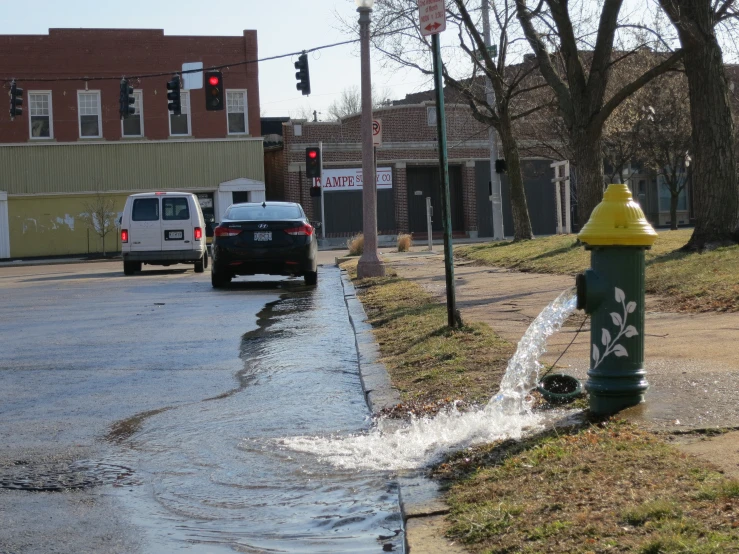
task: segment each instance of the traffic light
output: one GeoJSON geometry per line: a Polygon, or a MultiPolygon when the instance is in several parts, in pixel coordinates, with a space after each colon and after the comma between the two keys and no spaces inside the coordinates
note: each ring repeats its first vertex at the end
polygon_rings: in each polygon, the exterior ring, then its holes
{"type": "Polygon", "coordinates": [[[120,117],[124,119],[135,113],[135,98],[133,95],[134,89],[130,85],[128,80],[124,78],[121,81],[120,85],[119,108],[120,117]]]}
{"type": "Polygon", "coordinates": [[[23,111],[22,109],[23,99],[23,89],[19,88],[16,84],[15,80],[11,81],[10,96],[10,115],[11,119],[17,116],[21,116],[23,111]]]}
{"type": "Polygon", "coordinates": [[[309,178],[320,178],[321,176],[322,163],[321,158],[321,150],[317,147],[306,147],[306,176],[309,178]]]}
{"type": "Polygon", "coordinates": [[[298,61],[294,65],[296,70],[298,70],[295,75],[298,81],[296,88],[304,95],[310,95],[311,91],[307,53],[299,56],[298,61]]]}
{"type": "Polygon", "coordinates": [[[168,110],[175,115],[181,115],[181,93],[180,95],[181,84],[180,75],[175,75],[167,84],[167,89],[169,92],[167,93],[168,105],[168,110]]]}
{"type": "Polygon", "coordinates": [[[211,111],[218,111],[224,109],[223,94],[223,79],[221,71],[210,71],[205,73],[205,88],[206,110],[211,111]]]}

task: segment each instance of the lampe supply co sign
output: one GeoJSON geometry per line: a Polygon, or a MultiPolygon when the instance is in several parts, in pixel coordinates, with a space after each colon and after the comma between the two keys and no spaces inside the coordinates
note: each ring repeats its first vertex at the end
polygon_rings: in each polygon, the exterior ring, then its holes
{"type": "MultiPolygon", "coordinates": [[[[362,190],[362,168],[348,168],[344,169],[323,169],[323,177],[325,181],[324,192],[332,191],[351,190],[362,190]]],[[[392,167],[376,168],[376,174],[377,190],[392,189],[392,167]]],[[[316,179],[316,184],[321,185],[320,179],[316,179]]]]}
{"type": "Polygon", "coordinates": [[[418,0],[419,14],[419,27],[423,36],[427,36],[440,33],[446,29],[446,21],[445,4],[444,0],[418,0]]]}

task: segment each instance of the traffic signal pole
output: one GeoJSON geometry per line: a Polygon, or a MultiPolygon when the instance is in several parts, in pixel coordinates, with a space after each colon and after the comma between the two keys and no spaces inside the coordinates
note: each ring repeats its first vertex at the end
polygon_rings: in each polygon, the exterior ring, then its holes
{"type": "Polygon", "coordinates": [[[439,34],[432,34],[432,46],[434,73],[436,105],[439,161],[439,165],[442,190],[442,216],[444,232],[444,247],[448,324],[450,328],[462,323],[457,316],[455,292],[453,257],[452,232],[449,183],[447,145],[446,124],[439,34]]]}

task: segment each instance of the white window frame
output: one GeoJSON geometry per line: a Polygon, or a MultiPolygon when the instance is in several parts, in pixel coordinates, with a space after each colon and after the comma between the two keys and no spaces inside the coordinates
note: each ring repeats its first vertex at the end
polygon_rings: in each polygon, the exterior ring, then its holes
{"type": "Polygon", "coordinates": [[[78,126],[78,134],[80,139],[98,139],[103,137],[102,116],[102,111],[101,90],[77,90],[77,104],[78,126]],[[98,103],[97,109],[98,127],[99,132],[97,136],[83,136],[81,132],[81,116],[82,118],[80,100],[83,95],[93,95],[93,94],[97,95],[98,103]]]}
{"type": "MultiPolygon", "coordinates": [[[[167,115],[168,113],[169,137],[191,137],[193,133],[192,127],[191,114],[191,99],[190,90],[181,89],[180,93],[181,105],[182,108],[182,97],[187,94],[187,109],[186,116],[187,114],[188,134],[173,134],[171,124],[171,115],[173,115],[173,112],[168,110],[167,115]]],[[[165,94],[165,99],[168,103],[168,101],[165,94]]]]}
{"type": "Polygon", "coordinates": [[[29,139],[36,141],[51,140],[54,138],[53,119],[52,91],[50,90],[28,90],[28,109],[29,131],[29,139]],[[48,96],[49,118],[49,137],[34,137],[32,133],[31,108],[30,94],[44,94],[48,96]]]}
{"type": "Polygon", "coordinates": [[[124,119],[121,119],[121,138],[140,138],[145,136],[144,125],[144,118],[143,95],[143,89],[135,89],[133,93],[135,97],[138,96],[138,100],[140,120],[140,128],[141,132],[137,135],[124,135],[124,119]]]}
{"type": "MultiPolygon", "coordinates": [[[[225,89],[226,97],[226,111],[227,113],[226,118],[227,134],[231,136],[243,136],[249,134],[248,103],[248,98],[247,89],[225,89]],[[228,108],[228,97],[229,93],[241,93],[243,97],[244,103],[244,117],[245,129],[243,132],[233,133],[229,130],[228,114],[231,113],[228,108]]],[[[238,112],[232,112],[235,113],[240,113],[238,112]]]]}

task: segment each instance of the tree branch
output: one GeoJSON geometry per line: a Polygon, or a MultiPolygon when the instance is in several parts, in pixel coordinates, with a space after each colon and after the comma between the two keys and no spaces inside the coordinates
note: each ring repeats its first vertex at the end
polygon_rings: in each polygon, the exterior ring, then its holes
{"type": "Polygon", "coordinates": [[[658,76],[664,73],[679,61],[683,55],[682,49],[678,49],[664,61],[647,71],[638,78],[618,90],[591,120],[589,126],[597,129],[602,127],[606,120],[615,109],[627,98],[653,79],[658,76]]]}

